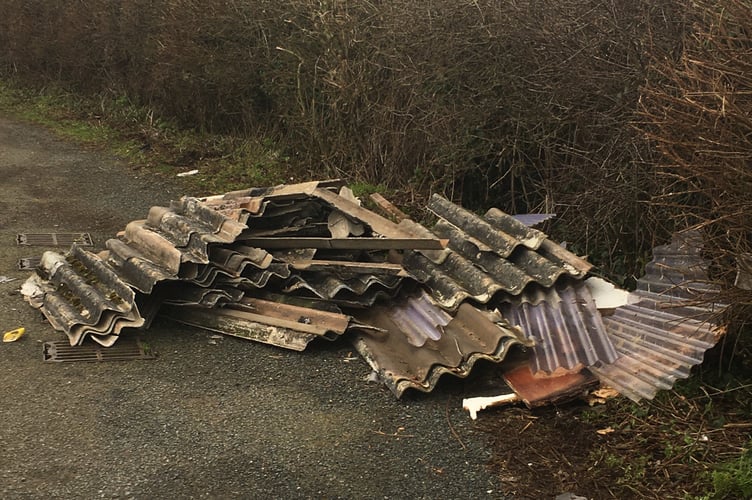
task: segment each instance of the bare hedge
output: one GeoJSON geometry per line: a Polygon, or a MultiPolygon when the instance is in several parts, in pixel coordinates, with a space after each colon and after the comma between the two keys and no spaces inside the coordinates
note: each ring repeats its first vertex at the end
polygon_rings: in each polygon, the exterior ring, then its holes
{"type": "Polygon", "coordinates": [[[509,211],[556,211],[566,223],[560,235],[623,278],[638,272],[641,257],[671,226],[649,202],[663,187],[652,165],[654,150],[635,127],[640,89],[650,75],[651,53],[673,53],[685,27],[685,4],[680,0],[525,0],[500,2],[493,0],[407,0],[400,2],[328,0],[255,1],[137,0],[114,2],[107,0],[0,0],[0,10],[9,14],[0,19],[0,68],[3,73],[35,82],[53,81],[79,92],[122,94],[194,128],[243,134],[267,134],[283,145],[302,172],[348,178],[395,189],[409,201],[440,190],[471,207],[495,205],[509,211]]]}
{"type": "Polygon", "coordinates": [[[641,107],[644,118],[644,130],[661,153],[656,169],[664,188],[662,196],[653,200],[661,205],[674,207],[678,227],[693,226],[703,231],[706,237],[708,257],[713,261],[714,278],[724,289],[720,301],[745,307],[738,312],[742,322],[748,322],[752,306],[752,291],[733,287],[737,274],[737,262],[742,255],[752,256],[752,119],[752,2],[745,0],[730,0],[716,1],[702,0],[695,3],[694,29],[686,36],[682,55],[676,60],[666,59],[655,64],[662,77],[661,86],[652,83],[644,87],[641,107]]]}

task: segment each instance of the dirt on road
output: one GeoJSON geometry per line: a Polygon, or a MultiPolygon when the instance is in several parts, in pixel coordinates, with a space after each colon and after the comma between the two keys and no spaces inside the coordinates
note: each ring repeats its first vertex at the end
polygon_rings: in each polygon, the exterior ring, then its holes
{"type": "Polygon", "coordinates": [[[496,475],[487,468],[490,452],[487,438],[461,409],[462,382],[448,381],[432,394],[410,394],[398,402],[383,386],[365,382],[370,370],[346,340],[311,345],[306,352],[297,353],[229,337],[213,340],[209,333],[161,320],[141,336],[158,355],[156,360],[94,363],[43,363],[42,343],[66,338],[25,303],[17,291],[30,272],[17,270],[18,259],[40,255],[46,248],[17,246],[18,233],[63,232],[90,232],[97,250],[130,220],[144,218],[150,206],[166,204],[182,195],[177,181],[151,178],[113,157],[61,140],[43,128],[0,116],[0,275],[16,280],[0,284],[0,331],[25,326],[27,333],[19,342],[0,344],[0,498],[160,498],[291,498],[295,497],[360,498],[500,498],[496,475]]]}

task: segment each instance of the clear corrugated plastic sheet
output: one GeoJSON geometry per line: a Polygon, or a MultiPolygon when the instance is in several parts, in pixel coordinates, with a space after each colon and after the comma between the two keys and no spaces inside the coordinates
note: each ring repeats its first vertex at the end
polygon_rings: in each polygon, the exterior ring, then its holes
{"type": "Polygon", "coordinates": [[[654,248],[654,259],[646,267],[646,274],[639,281],[630,304],[617,308],[613,314],[604,318],[604,325],[620,357],[614,362],[590,368],[602,381],[633,400],[652,399],[658,391],[672,388],[676,380],[689,377],[692,367],[701,363],[705,352],[718,342],[718,333],[712,319],[718,307],[702,299],[714,288],[706,282],[706,264],[701,255],[701,241],[696,233],[676,234],[671,244],[654,248]]]}

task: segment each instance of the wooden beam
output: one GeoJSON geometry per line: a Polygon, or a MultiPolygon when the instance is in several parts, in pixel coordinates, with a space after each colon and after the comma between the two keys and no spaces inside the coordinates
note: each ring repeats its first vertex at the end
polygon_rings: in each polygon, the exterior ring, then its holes
{"type": "Polygon", "coordinates": [[[356,262],[329,260],[299,260],[290,262],[291,267],[296,270],[319,271],[344,271],[356,273],[377,274],[383,274],[401,276],[409,276],[400,264],[386,263],[356,262]]]}
{"type": "Polygon", "coordinates": [[[334,207],[358,220],[366,223],[377,233],[390,238],[410,238],[410,235],[404,232],[401,228],[391,221],[361,206],[354,202],[325,189],[317,188],[313,193],[313,195],[325,201],[334,207]]]}
{"type": "Polygon", "coordinates": [[[370,196],[371,200],[382,210],[387,214],[393,217],[398,222],[409,218],[408,215],[403,212],[379,193],[372,193],[370,196]]]}
{"type": "Polygon", "coordinates": [[[265,249],[287,249],[306,248],[352,250],[385,250],[396,249],[400,250],[413,249],[428,249],[441,250],[447,246],[449,240],[442,240],[431,238],[415,238],[408,236],[397,238],[359,237],[347,238],[299,237],[269,237],[249,238],[240,240],[246,245],[265,249]]]}

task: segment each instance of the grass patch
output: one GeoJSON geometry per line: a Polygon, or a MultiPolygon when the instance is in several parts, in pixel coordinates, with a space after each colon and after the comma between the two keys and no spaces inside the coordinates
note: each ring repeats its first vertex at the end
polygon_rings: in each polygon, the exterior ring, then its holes
{"type": "Polygon", "coordinates": [[[17,118],[43,125],[62,137],[88,147],[100,148],[128,161],[134,169],[145,171],[158,178],[174,178],[179,173],[196,169],[198,174],[178,179],[187,194],[199,196],[220,193],[255,186],[273,185],[285,182],[295,177],[287,159],[274,142],[265,137],[243,137],[215,134],[181,128],[172,121],[158,117],[152,109],[136,104],[124,96],[107,94],[90,97],[82,97],[49,87],[33,91],[8,81],[0,81],[0,110],[17,118]]]}
{"type": "Polygon", "coordinates": [[[708,475],[713,487],[713,492],[698,498],[701,500],[714,500],[745,499],[752,498],[752,440],[738,459],[722,464],[708,475]]]}
{"type": "Polygon", "coordinates": [[[83,118],[78,114],[82,104],[81,99],[56,89],[46,88],[37,92],[0,81],[0,109],[21,119],[43,125],[64,137],[82,143],[104,143],[116,140],[117,134],[104,123],[83,118]]]}

